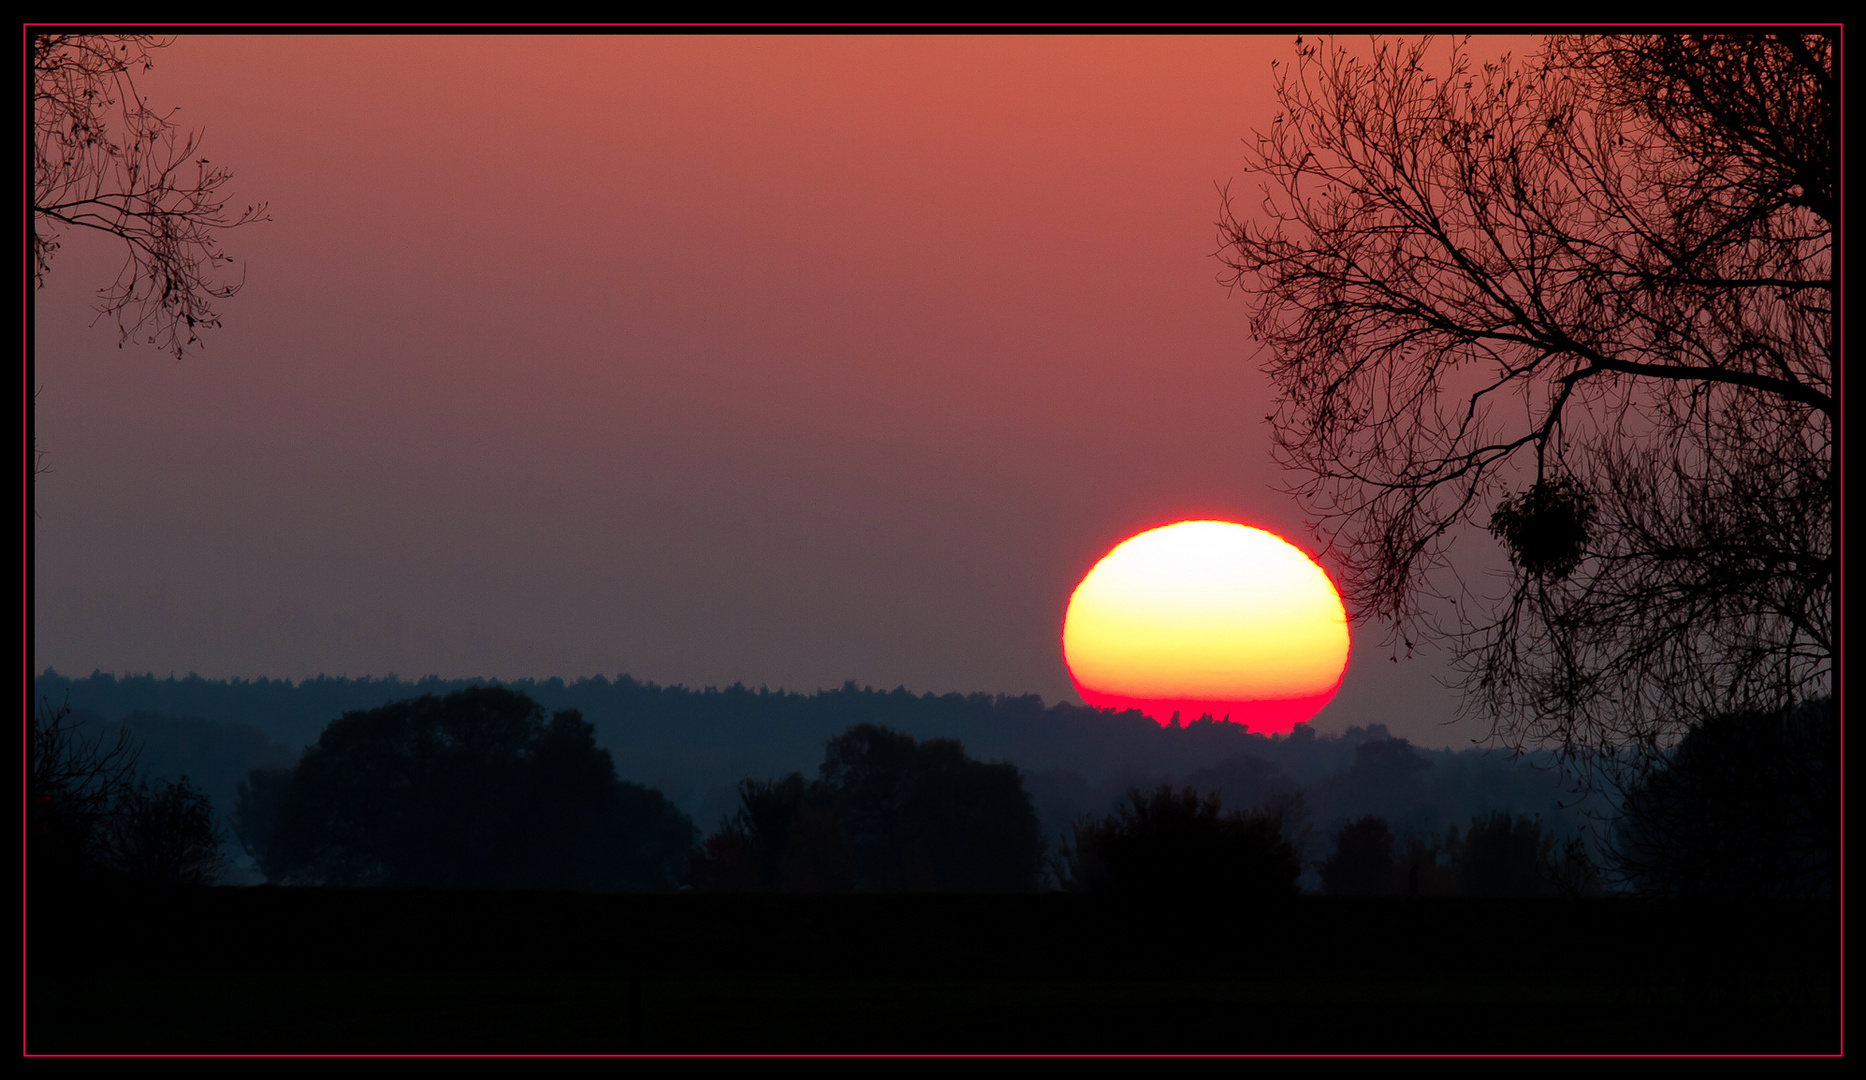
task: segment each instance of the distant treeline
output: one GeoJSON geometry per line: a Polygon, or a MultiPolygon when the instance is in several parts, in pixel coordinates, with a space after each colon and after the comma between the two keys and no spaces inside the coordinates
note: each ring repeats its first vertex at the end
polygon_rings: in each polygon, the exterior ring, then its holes
{"type": "Polygon", "coordinates": [[[854,685],[807,694],[735,686],[700,690],[642,682],[628,677],[513,681],[373,678],[218,680],[97,673],[75,680],[49,669],[35,681],[35,694],[95,724],[128,723],[143,741],[146,767],[163,772],[189,772],[227,813],[230,782],[253,767],[275,767],[292,758],[340,715],[431,694],[441,696],[473,686],[499,686],[520,692],[550,711],[577,709],[612,756],[620,779],[660,790],[708,832],[739,807],[739,782],[817,771],[827,741],[863,723],[923,739],[957,739],[971,759],[1017,765],[1050,845],[1057,843],[1081,812],[1108,813],[1132,790],[1169,782],[1219,793],[1228,807],[1249,807],[1300,790],[1309,839],[1303,858],[1313,862],[1326,856],[1341,825],[1369,814],[1380,815],[1399,837],[1433,835],[1491,812],[1537,815],[1565,836],[1582,826],[1558,772],[1543,763],[1497,751],[1424,750],[1390,737],[1378,722],[1337,736],[1319,736],[1307,727],[1277,738],[1206,720],[1165,729],[1136,711],[1118,714],[1065,703],[1046,705],[1038,695],[922,694],[854,685]]]}

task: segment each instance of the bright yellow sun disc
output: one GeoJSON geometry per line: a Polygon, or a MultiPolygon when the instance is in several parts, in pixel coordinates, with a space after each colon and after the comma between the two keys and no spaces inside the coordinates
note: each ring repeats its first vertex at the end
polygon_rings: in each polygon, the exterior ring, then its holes
{"type": "Polygon", "coordinates": [[[1164,724],[1175,710],[1187,721],[1208,712],[1264,732],[1286,731],[1315,714],[1332,697],[1346,668],[1349,638],[1342,600],[1324,571],[1303,552],[1267,531],[1220,521],[1186,521],[1141,533],[1117,546],[1090,571],[1071,596],[1063,627],[1064,657],[1083,700],[1097,706],[1139,707],[1164,724]]]}

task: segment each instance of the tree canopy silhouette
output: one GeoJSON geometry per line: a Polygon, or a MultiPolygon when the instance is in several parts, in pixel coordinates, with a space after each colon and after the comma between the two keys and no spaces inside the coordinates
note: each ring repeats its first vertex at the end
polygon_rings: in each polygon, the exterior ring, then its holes
{"type": "MultiPolygon", "coordinates": [[[[691,822],[657,792],[617,780],[610,753],[596,747],[592,728],[572,709],[551,716],[525,696],[501,688],[479,687],[346,714],[330,725],[281,785],[271,776],[257,776],[244,801],[261,794],[274,802],[264,842],[243,835],[272,880],[287,883],[343,885],[384,884],[431,887],[650,890],[669,889],[694,840],[691,822]]],[[[244,804],[234,817],[244,831],[263,816],[244,804]]]]}
{"type": "Polygon", "coordinates": [[[842,819],[850,837],[858,884],[873,888],[932,887],[957,890],[1012,891],[1035,888],[1043,853],[1040,826],[1015,765],[970,760],[957,740],[930,739],[917,743],[911,736],[864,723],[829,741],[821,768],[818,797],[842,819]]]}
{"type": "Polygon", "coordinates": [[[41,34],[32,37],[34,140],[33,246],[36,283],[42,286],[66,229],[98,230],[123,242],[125,259],[114,283],[100,291],[98,310],[118,322],[119,346],[135,337],[179,357],[200,342],[198,331],[221,325],[213,303],[236,295],[241,283],[221,281],[219,272],[233,261],[220,247],[220,232],[267,218],[265,204],[252,204],[237,212],[228,209],[230,172],[201,155],[201,132],[180,129],[171,110],[158,110],[138,91],[134,76],[153,67],[152,53],[171,42],[149,35],[41,34]]]}
{"type": "Polygon", "coordinates": [[[971,760],[956,739],[916,739],[877,725],[859,724],[828,741],[818,780],[807,785],[800,773],[765,783],[747,779],[739,785],[741,806],[691,858],[686,877],[695,888],[721,890],[780,888],[801,891],[1027,891],[1037,887],[1044,855],[1040,824],[1015,765],[971,760]]]}
{"type": "Polygon", "coordinates": [[[1493,734],[1515,747],[1554,745],[1579,763],[1625,761],[1628,747],[1655,754],[1709,717],[1738,709],[1775,710],[1831,691],[1836,638],[1837,467],[1833,252],[1837,219],[1839,91],[1832,38],[1793,33],[1553,37],[1536,60],[1474,64],[1468,43],[1376,41],[1369,56],[1298,39],[1297,61],[1275,77],[1281,112],[1257,140],[1252,168],[1263,180],[1261,206],[1226,201],[1221,222],[1225,281],[1253,296],[1252,327],[1282,398],[1273,420],[1275,448],[1338,562],[1351,611],[1388,624],[1408,649],[1421,633],[1447,639],[1462,661],[1469,707],[1493,717],[1493,734]],[[1505,596],[1483,595],[1448,564],[1448,546],[1477,525],[1502,540],[1514,571],[1505,596]]]}
{"type": "Polygon", "coordinates": [[[1840,772],[1838,716],[1831,699],[1821,699],[1788,710],[1726,714],[1696,728],[1675,747],[1664,765],[1627,794],[1615,831],[1614,868],[1638,890],[1662,894],[1797,898],[1834,895],[1839,860],[1840,772]]]}
{"type": "Polygon", "coordinates": [[[740,808],[722,820],[719,830],[691,853],[685,876],[687,884],[702,891],[753,891],[777,888],[785,884],[786,859],[790,852],[791,826],[803,809],[808,787],[800,772],[776,780],[758,781],[748,778],[739,783],[740,808]]]}

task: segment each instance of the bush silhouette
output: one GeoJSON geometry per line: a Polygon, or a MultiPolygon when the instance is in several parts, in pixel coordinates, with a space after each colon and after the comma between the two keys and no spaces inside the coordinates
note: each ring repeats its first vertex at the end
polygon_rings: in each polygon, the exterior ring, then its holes
{"type": "Polygon", "coordinates": [[[178,782],[137,783],[124,790],[97,829],[96,848],[101,866],[134,886],[165,888],[214,884],[224,868],[224,834],[216,823],[212,802],[183,776],[178,782]]]}
{"type": "Polygon", "coordinates": [[[1264,897],[1294,896],[1302,865],[1294,849],[1282,836],[1282,812],[1223,812],[1217,794],[1200,795],[1195,789],[1163,786],[1145,793],[1136,788],[1113,814],[1099,819],[1085,815],[1074,826],[1074,846],[1061,854],[1056,872],[1067,889],[1124,893],[1175,893],[1198,892],[1264,897]]]}

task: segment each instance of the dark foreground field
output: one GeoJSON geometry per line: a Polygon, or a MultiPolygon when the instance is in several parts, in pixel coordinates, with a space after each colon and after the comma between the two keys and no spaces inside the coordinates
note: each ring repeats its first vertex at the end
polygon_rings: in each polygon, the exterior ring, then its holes
{"type": "Polygon", "coordinates": [[[251,1051],[1318,1053],[1347,1052],[1837,1052],[1839,924],[1834,907],[1702,907],[1629,900],[1301,899],[1265,907],[1211,899],[1141,903],[1078,895],[597,895],[259,888],[38,903],[29,914],[27,1048],[30,1052],[251,1051]]]}

